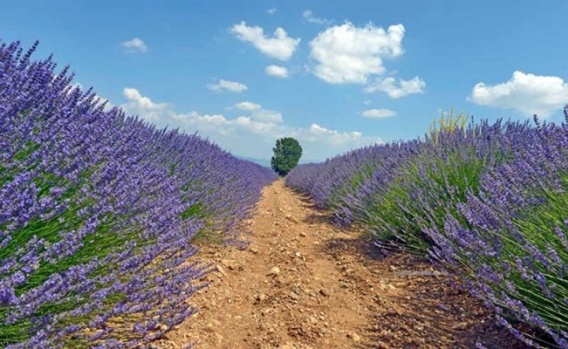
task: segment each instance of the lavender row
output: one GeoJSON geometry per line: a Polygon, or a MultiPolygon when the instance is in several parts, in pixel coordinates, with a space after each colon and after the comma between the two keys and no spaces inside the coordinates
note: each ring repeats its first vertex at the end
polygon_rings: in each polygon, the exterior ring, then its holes
{"type": "Polygon", "coordinates": [[[67,67],[58,73],[52,59],[32,61],[31,56],[37,45],[24,52],[19,43],[1,43],[0,51],[0,348],[55,348],[59,347],[98,348],[144,347],[196,311],[186,301],[194,292],[205,285],[200,281],[210,269],[209,265],[189,262],[197,250],[192,241],[196,234],[215,231],[228,240],[238,236],[240,223],[260,196],[261,188],[277,177],[269,169],[238,159],[196,135],[187,135],[177,131],[158,130],[135,117],[127,116],[119,109],[106,110],[93,92],[74,87],[67,67]]]}
{"type": "MultiPolygon", "coordinates": [[[[318,206],[331,209],[336,225],[361,225],[384,254],[393,249],[402,249],[428,256],[462,278],[470,291],[497,312],[500,322],[522,340],[536,347],[568,348],[568,284],[565,280],[568,267],[568,183],[568,125],[541,124],[535,116],[536,128],[528,122],[481,122],[458,128],[441,128],[416,141],[377,145],[353,151],[320,164],[301,165],[292,171],[286,179],[287,185],[311,195],[318,206]],[[530,333],[519,331],[519,323],[527,324],[534,330],[530,333]]],[[[564,114],[568,121],[568,106],[564,114]]]]}

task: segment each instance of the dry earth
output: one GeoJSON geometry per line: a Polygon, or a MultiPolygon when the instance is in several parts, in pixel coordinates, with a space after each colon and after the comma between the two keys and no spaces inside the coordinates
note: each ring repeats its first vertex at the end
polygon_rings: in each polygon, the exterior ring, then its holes
{"type": "Polygon", "coordinates": [[[199,307],[199,312],[174,329],[162,340],[155,343],[157,348],[182,348],[183,344],[193,341],[198,349],[250,349],[389,348],[475,348],[478,342],[489,348],[524,348],[505,331],[495,326],[492,318],[477,301],[460,291],[454,279],[438,271],[425,261],[406,255],[395,255],[382,259],[372,255],[372,245],[360,238],[360,234],[350,231],[342,231],[330,225],[326,213],[315,209],[309,199],[286,188],[280,180],[265,189],[251,221],[250,247],[243,251],[232,247],[209,245],[202,247],[198,257],[217,264],[217,271],[206,278],[212,284],[188,300],[199,307]]]}

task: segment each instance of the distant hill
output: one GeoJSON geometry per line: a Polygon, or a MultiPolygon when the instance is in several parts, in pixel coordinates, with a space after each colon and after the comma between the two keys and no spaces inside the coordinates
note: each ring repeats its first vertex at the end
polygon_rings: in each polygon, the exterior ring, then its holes
{"type": "MultiPolygon", "coordinates": [[[[256,158],[248,157],[232,154],[234,156],[240,159],[241,159],[253,162],[265,167],[271,168],[270,160],[268,159],[260,159],[256,158]]],[[[319,160],[318,162],[318,160],[300,159],[299,164],[312,163],[320,163],[324,161],[319,160]]]]}
{"type": "Polygon", "coordinates": [[[238,158],[256,163],[262,166],[270,168],[271,167],[270,160],[263,159],[259,159],[250,157],[241,156],[233,154],[234,156],[238,158]]]}

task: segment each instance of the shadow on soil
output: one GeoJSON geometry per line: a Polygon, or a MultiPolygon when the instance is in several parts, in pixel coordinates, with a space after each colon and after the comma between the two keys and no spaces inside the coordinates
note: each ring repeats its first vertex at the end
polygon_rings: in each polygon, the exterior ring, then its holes
{"type": "Polygon", "coordinates": [[[497,325],[492,313],[485,308],[480,301],[470,296],[458,279],[437,268],[425,258],[402,253],[392,253],[385,257],[370,241],[361,237],[342,238],[338,237],[321,246],[322,250],[337,260],[363,266],[369,273],[347,273],[343,275],[355,285],[353,291],[363,294],[370,289],[364,284],[369,280],[378,287],[381,282],[388,287],[394,286],[402,292],[388,292],[388,296],[383,297],[380,289],[376,290],[371,307],[376,316],[368,322],[376,325],[361,330],[362,336],[368,340],[355,348],[362,349],[383,348],[477,348],[476,343],[483,344],[485,348],[498,349],[529,349],[518,341],[504,328],[497,325]]]}
{"type": "MultiPolygon", "coordinates": [[[[387,255],[362,235],[346,237],[344,236],[331,239],[321,246],[322,251],[339,261],[349,260],[367,270],[367,275],[373,283],[385,282],[387,286],[395,284],[404,289],[399,294],[391,292],[385,301],[378,290],[373,297],[373,304],[368,305],[376,315],[368,322],[375,325],[359,330],[365,340],[353,347],[360,349],[391,348],[477,348],[477,342],[490,349],[527,349],[528,347],[518,341],[505,329],[497,325],[492,313],[486,310],[480,302],[469,295],[455,277],[447,274],[435,267],[425,258],[401,252],[391,252],[387,255]]],[[[313,212],[303,222],[310,224],[323,224],[335,231],[342,231],[331,224],[331,216],[329,212],[316,206],[313,200],[304,194],[297,193],[305,209],[313,212]]],[[[357,273],[348,273],[346,268],[345,278],[356,285],[352,291],[362,293],[369,292],[362,275],[357,273]]]]}

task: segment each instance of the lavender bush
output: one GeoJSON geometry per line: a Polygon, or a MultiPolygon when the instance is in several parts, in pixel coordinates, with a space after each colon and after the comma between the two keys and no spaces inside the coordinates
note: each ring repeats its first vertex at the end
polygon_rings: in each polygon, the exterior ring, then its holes
{"type": "Polygon", "coordinates": [[[236,158],[200,137],[174,131],[158,130],[134,117],[127,116],[117,108],[106,111],[93,92],[74,87],[67,68],[55,74],[56,65],[51,58],[34,62],[30,58],[38,43],[25,52],[17,42],[0,46],[0,348],[109,348],[144,347],[196,311],[185,300],[205,284],[200,281],[211,267],[190,261],[197,249],[191,241],[199,233],[216,231],[231,239],[237,236],[239,223],[259,197],[261,187],[276,178],[270,170],[236,158]]]}
{"type": "MultiPolygon", "coordinates": [[[[482,178],[478,195],[468,192],[466,202],[457,206],[461,219],[447,217],[443,230],[433,229],[427,232],[437,243],[431,254],[438,260],[450,265],[459,264],[463,266],[457,270],[474,294],[483,299],[496,310],[501,323],[506,326],[520,339],[536,347],[568,348],[568,283],[566,279],[568,268],[568,198],[566,194],[568,180],[568,125],[541,124],[537,128],[525,130],[515,146],[515,161],[490,169],[482,178]],[[521,332],[513,326],[517,322],[522,322],[540,330],[542,334],[536,336],[521,332]]],[[[564,112],[568,122],[568,106],[564,112]]]]}
{"type": "MultiPolygon", "coordinates": [[[[497,121],[494,125],[484,121],[468,126],[450,123],[453,127],[442,127],[421,140],[380,145],[354,151],[319,164],[299,166],[288,175],[287,185],[312,194],[319,205],[332,210],[336,223],[343,225],[355,224],[361,226],[370,234],[375,244],[385,250],[389,247],[401,248],[430,257],[462,277],[472,292],[498,312],[501,323],[507,326],[511,332],[531,345],[568,348],[568,284],[565,280],[568,258],[568,197],[565,193],[568,188],[568,125],[540,124],[536,118],[536,128],[527,123],[497,121]],[[538,331],[537,336],[520,332],[514,325],[519,322],[527,324],[538,331]]],[[[568,123],[568,106],[564,112],[568,123]]]]}

